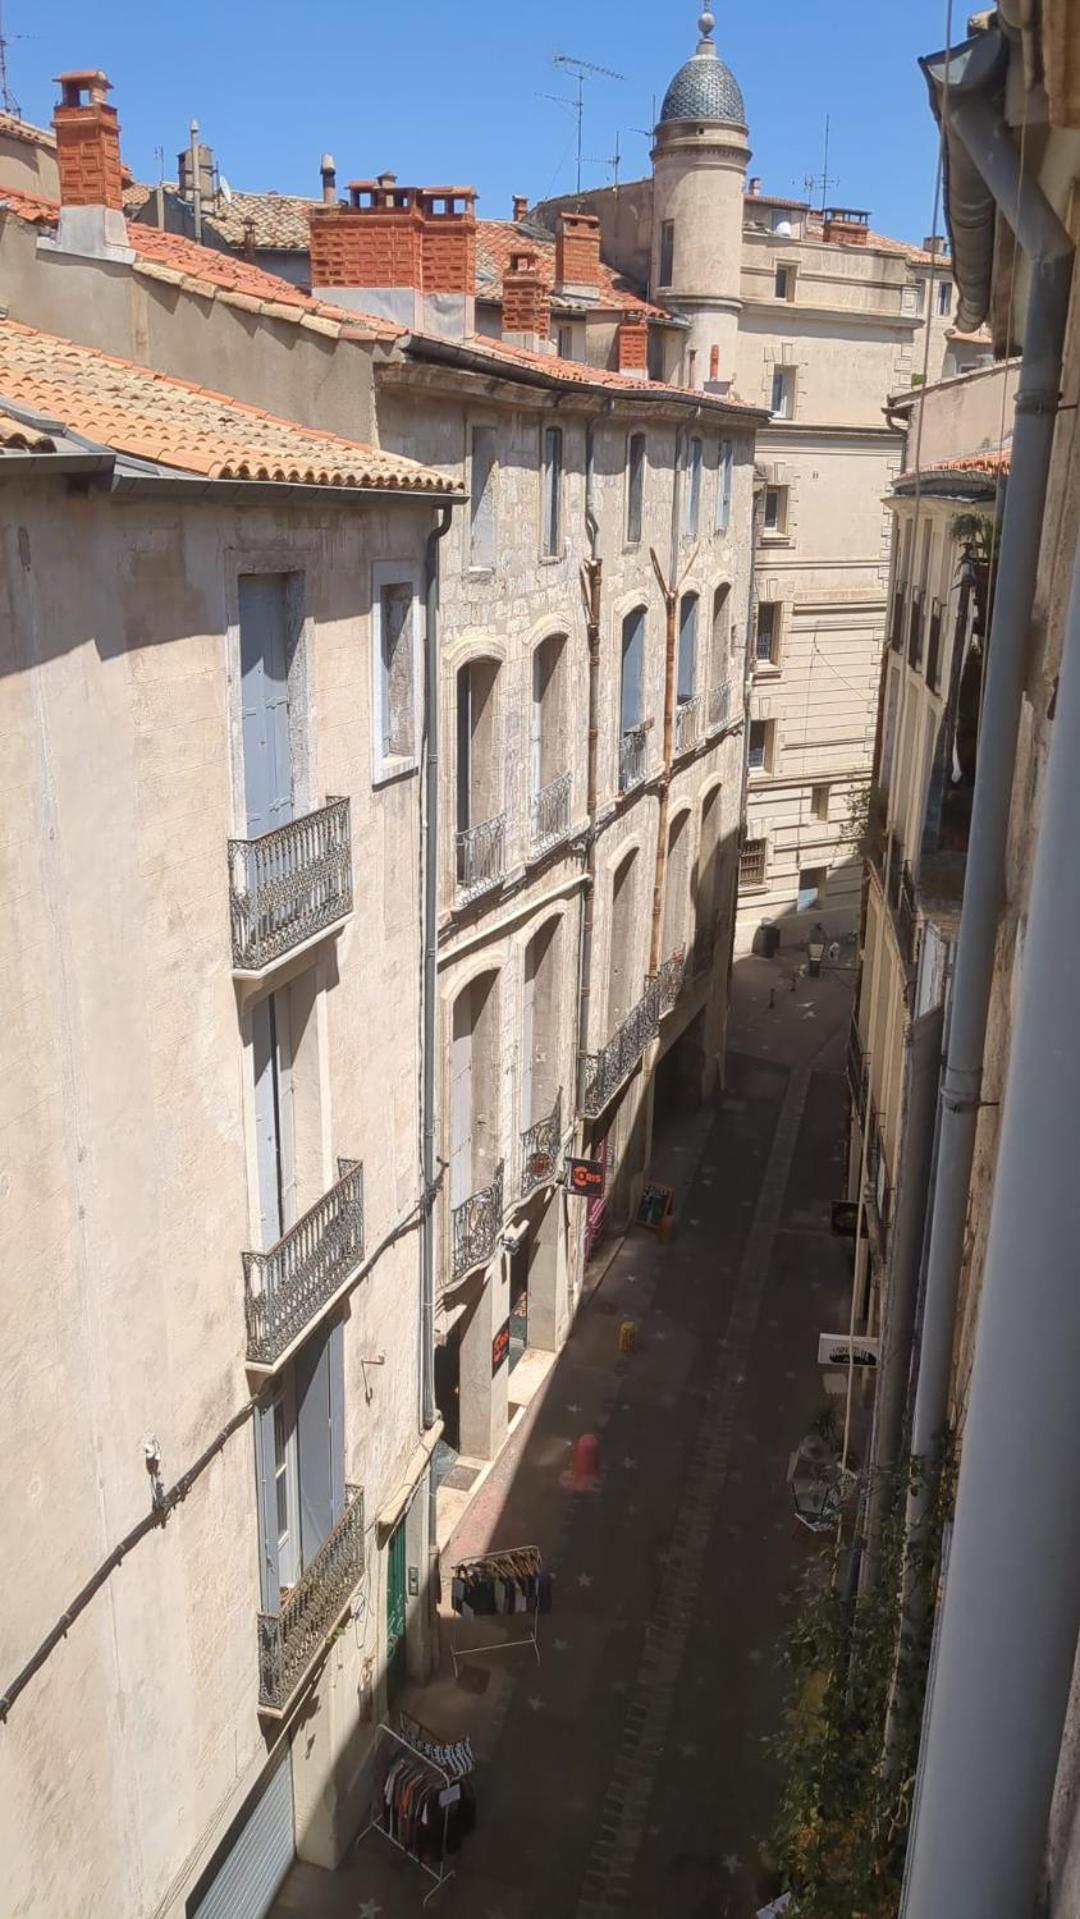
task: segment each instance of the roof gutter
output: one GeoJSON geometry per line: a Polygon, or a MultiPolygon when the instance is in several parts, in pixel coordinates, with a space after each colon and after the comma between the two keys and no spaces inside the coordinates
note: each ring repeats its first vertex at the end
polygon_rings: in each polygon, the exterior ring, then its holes
{"type": "MultiPolygon", "coordinates": [[[[946,221],[951,243],[952,271],[961,297],[954,324],[960,332],[975,332],[986,320],[990,303],[997,205],[1001,203],[986,172],[974,156],[963,130],[965,107],[970,103],[986,112],[1001,108],[1009,49],[1002,33],[994,29],[976,35],[950,53],[946,50],[918,61],[929,86],[931,108],[943,131],[943,186],[946,221]]],[[[1012,145],[1008,130],[997,111],[1002,137],[1012,145]]]]}
{"type": "Polygon", "coordinates": [[[384,486],[338,486],[315,483],[238,480],[186,474],[180,470],[148,467],[142,470],[118,463],[111,491],[118,496],[176,495],[263,505],[284,499],[309,504],[319,501],[356,506],[372,500],[406,503],[436,508],[463,504],[469,496],[461,491],[423,490],[384,486]]]}
{"type": "Polygon", "coordinates": [[[701,409],[705,405],[712,415],[749,423],[770,418],[767,408],[731,407],[709,395],[688,395],[676,389],[657,385],[647,386],[628,382],[625,388],[590,387],[586,382],[573,380],[526,365],[514,363],[502,364],[467,346],[452,341],[411,334],[400,343],[404,353],[414,360],[434,362],[494,378],[581,398],[591,397],[599,401],[612,399],[701,409]]]}

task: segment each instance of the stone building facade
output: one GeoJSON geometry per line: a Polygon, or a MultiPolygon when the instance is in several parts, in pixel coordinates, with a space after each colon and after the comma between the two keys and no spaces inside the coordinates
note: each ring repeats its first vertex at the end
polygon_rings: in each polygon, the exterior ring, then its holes
{"type": "Polygon", "coordinates": [[[855,846],[873,752],[879,663],[885,632],[890,522],[882,503],[897,469],[901,443],[887,413],[889,398],[946,372],[981,364],[991,352],[989,336],[960,337],[953,326],[955,301],[944,241],[916,247],[875,233],[865,212],[772,197],[750,176],[747,116],[739,83],[717,55],[712,15],[704,13],[697,49],[668,86],[656,127],[650,177],[541,205],[532,217],[555,224],[569,206],[588,208],[599,220],[603,256],[683,321],[682,330],[653,328],[654,371],[705,391],[733,391],[771,414],[756,443],[763,507],[757,524],[747,820],[742,860],[738,945],[748,946],[763,918],[777,923],[782,939],[801,942],[815,920],[835,934],[855,927],[862,867],[855,846]]]}

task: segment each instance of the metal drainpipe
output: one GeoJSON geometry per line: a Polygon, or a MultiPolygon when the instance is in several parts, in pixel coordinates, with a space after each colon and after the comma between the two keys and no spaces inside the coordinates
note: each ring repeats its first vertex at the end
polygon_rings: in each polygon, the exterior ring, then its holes
{"type": "Polygon", "coordinates": [[[1075,771],[1080,755],[1080,561],[1077,556],[1031,890],[1018,1015],[1013,1033],[967,1419],[932,1693],[928,1706],[902,1910],[913,1919],[940,1914],[1008,1919],[1035,1911],[1072,1672],[1080,1613],[1080,1449],[1076,1442],[1075,1396],[1080,1349],[1080,1293],[1076,1281],[1076,1001],[1080,972],[1080,869],[1076,857],[1075,771]]]}
{"type": "MultiPolygon", "coordinates": [[[[903,1625],[909,1630],[924,1612],[929,1598],[920,1572],[942,1439],[947,1426],[949,1385],[970,1183],[982,1086],[982,1066],[999,916],[1003,900],[1013,771],[1024,684],[1026,644],[1034,597],[1045,500],[1056,418],[1073,268],[1073,242],[1035,181],[1021,175],[1019,156],[1003,117],[983,99],[951,96],[947,118],[1030,260],[1030,288],[996,590],[989,641],[970,836],[951,998],[948,1051],[942,1083],[939,1140],[911,1448],[915,1472],[907,1503],[903,1625]]],[[[894,1698],[886,1744],[886,1771],[891,1768],[897,1727],[894,1698]]],[[[948,1910],[932,1902],[920,1911],[948,1910]]]]}
{"type": "Polygon", "coordinates": [[[435,1092],[438,832],[438,709],[439,685],[438,626],[439,586],[439,544],[451,525],[451,508],[445,507],[427,540],[425,567],[426,616],[425,623],[425,716],[423,937],[422,1090],[422,1173],[424,1210],[421,1231],[421,1415],[423,1430],[430,1430],[437,1418],[434,1377],[434,1247],[435,1239],[436,1117],[435,1092]]]}
{"type": "MultiPolygon", "coordinates": [[[[1007,218],[1017,220],[1017,238],[1031,260],[1031,291],[1015,410],[1013,446],[988,655],[971,827],[953,986],[948,1055],[943,1079],[940,1143],[912,1442],[913,1457],[929,1464],[946,1424],[956,1301],[982,1082],[982,1065],[998,924],[1004,889],[1004,862],[1011,802],[1011,781],[1023,692],[1026,642],[1034,596],[1043,515],[1056,416],[1073,265],[1073,242],[1035,183],[1020,178],[1019,159],[1004,122],[985,102],[960,99],[950,105],[950,120],[1007,218]]],[[[909,1524],[920,1534],[932,1492],[928,1473],[909,1506],[909,1524]]]]}

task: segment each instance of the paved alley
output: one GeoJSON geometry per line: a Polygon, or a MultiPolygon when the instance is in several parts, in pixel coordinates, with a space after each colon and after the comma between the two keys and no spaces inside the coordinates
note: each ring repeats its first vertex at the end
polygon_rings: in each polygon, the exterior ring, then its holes
{"type": "MultiPolygon", "coordinates": [[[[726,1089],[710,1111],[679,1117],[660,1138],[654,1171],[677,1186],[677,1225],[669,1246],[640,1228],[629,1233],[583,1307],[573,1337],[458,1530],[443,1566],[445,1588],[454,1559],[491,1546],[537,1543],[555,1576],[553,1611],[541,1621],[539,1665],[528,1647],[467,1661],[457,1682],[447,1656],[439,1679],[409,1703],[441,1737],[471,1733],[477,1752],[478,1825],[429,1909],[453,1919],[586,1919],[611,1911],[747,1919],[761,1898],[760,1845],[770,1824],[776,1777],[763,1743],[776,1724],[781,1682],[775,1659],[801,1569],[816,1545],[794,1517],[786,1476],[790,1455],[824,1401],[816,1336],[847,1324],[848,1244],[831,1236],[829,1202],[843,1193],[844,1054],[853,972],[844,966],[791,989],[791,958],[737,965],[726,1089]],[[581,1433],[599,1436],[603,1472],[597,1491],[577,1496],[560,1482],[581,1433]],[[635,1350],[620,1356],[619,1325],[635,1322],[635,1350]]],[[[298,1864],[284,1884],[273,1917],[384,1919],[418,1911],[431,1882],[375,1834],[368,1834],[334,1876],[298,1864]]]]}

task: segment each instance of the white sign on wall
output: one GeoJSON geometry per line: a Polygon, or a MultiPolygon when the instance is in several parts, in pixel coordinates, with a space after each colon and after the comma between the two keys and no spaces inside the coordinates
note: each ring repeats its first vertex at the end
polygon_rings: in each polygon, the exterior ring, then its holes
{"type": "Polygon", "coordinates": [[[878,1362],[879,1340],[875,1337],[855,1336],[852,1340],[847,1333],[834,1334],[820,1334],[818,1345],[818,1364],[827,1367],[847,1367],[850,1353],[852,1362],[856,1368],[875,1368],[878,1362]]]}

